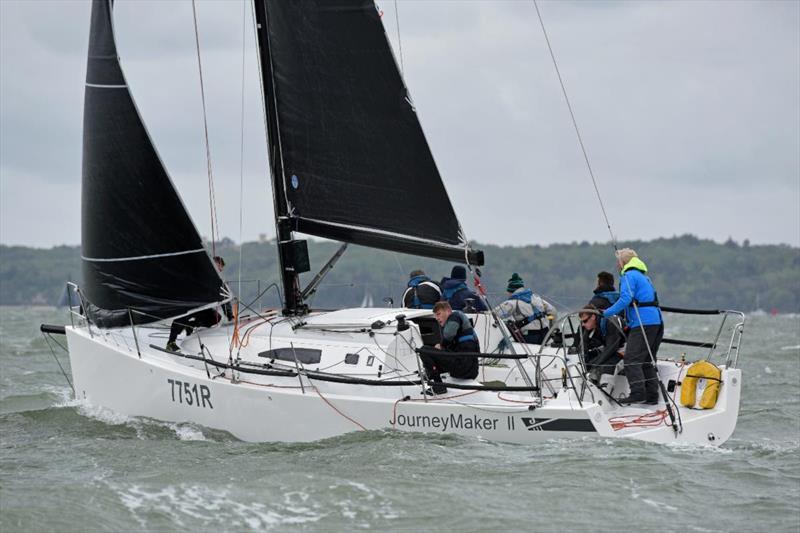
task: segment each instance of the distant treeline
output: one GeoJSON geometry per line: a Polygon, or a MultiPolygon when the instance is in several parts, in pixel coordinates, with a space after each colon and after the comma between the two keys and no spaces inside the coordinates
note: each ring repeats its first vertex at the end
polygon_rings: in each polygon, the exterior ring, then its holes
{"type": "MultiPolygon", "coordinates": [[[[619,243],[621,247],[633,247],[648,265],[662,304],[670,306],[735,309],[749,311],[759,308],[784,312],[800,312],[800,249],[784,245],[750,245],[747,240],[740,244],[731,240],[722,244],[688,235],[673,238],[619,243]]],[[[561,309],[577,308],[590,298],[597,272],[601,270],[615,271],[613,251],[609,244],[583,242],[542,246],[503,247],[475,244],[487,255],[482,279],[494,303],[505,293],[506,281],[512,272],[518,272],[530,288],[548,298],[561,309]]],[[[450,272],[451,263],[352,246],[325,279],[312,303],[317,307],[339,307],[366,304],[383,307],[388,297],[398,303],[410,271],[421,268],[436,281],[450,272]]],[[[80,281],[80,248],[62,245],[48,250],[0,245],[0,305],[55,305],[67,280],[80,281]]],[[[241,293],[245,302],[260,300],[260,305],[275,306],[279,304],[279,292],[273,284],[279,281],[275,242],[251,243],[242,245],[241,293]]],[[[227,264],[224,275],[234,291],[238,292],[240,246],[226,239],[216,245],[216,253],[225,257],[227,264]]],[[[313,272],[302,275],[305,284],[337,249],[338,243],[308,241],[313,272]]]]}

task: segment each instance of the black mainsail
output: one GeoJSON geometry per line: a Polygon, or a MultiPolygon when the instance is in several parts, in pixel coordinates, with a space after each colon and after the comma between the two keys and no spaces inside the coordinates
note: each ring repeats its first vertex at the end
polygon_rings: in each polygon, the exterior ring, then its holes
{"type": "Polygon", "coordinates": [[[148,135],[129,91],[118,59],[114,36],[110,0],[93,0],[85,95],[82,185],[82,290],[88,316],[100,327],[112,327],[130,324],[129,309],[134,322],[145,323],[179,315],[199,307],[223,300],[223,284],[148,135]]]}
{"type": "MultiPolygon", "coordinates": [[[[362,245],[465,263],[482,264],[482,253],[470,249],[443,184],[389,44],[373,0],[254,0],[266,110],[276,218],[279,242],[289,242],[293,231],[362,245]]],[[[286,257],[281,257],[284,274],[294,269],[286,257]]],[[[291,273],[284,276],[284,284],[294,284],[291,273]]],[[[293,299],[287,288],[287,301],[293,299]]]]}

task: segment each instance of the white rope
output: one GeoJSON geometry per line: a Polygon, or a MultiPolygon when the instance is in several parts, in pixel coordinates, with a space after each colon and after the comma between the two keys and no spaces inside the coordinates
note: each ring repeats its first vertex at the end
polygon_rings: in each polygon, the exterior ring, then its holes
{"type": "Polygon", "coordinates": [[[206,106],[202,68],[200,49],[199,36],[196,11],[196,0],[192,0],[193,19],[195,36],[201,95],[206,153],[207,163],[207,170],[209,186],[209,201],[211,216],[212,256],[216,256],[215,245],[218,235],[218,225],[216,213],[215,195],[214,188],[211,159],[206,106]]]}
{"type": "Polygon", "coordinates": [[[600,205],[601,210],[609,232],[614,250],[617,251],[617,240],[613,233],[607,213],[597,184],[581,134],[560,72],[543,20],[538,5],[537,0],[532,0],[540,23],[547,46],[568,108],[574,129],[591,179],[600,205]]]}

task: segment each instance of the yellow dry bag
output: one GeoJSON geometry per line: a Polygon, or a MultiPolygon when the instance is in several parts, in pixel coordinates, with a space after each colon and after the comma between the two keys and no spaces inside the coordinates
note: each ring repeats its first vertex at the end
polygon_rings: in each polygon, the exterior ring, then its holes
{"type": "Polygon", "coordinates": [[[699,402],[698,409],[713,409],[717,401],[720,387],[722,383],[721,378],[721,370],[715,365],[706,360],[702,360],[694,363],[689,367],[681,385],[681,404],[686,407],[695,408],[696,400],[696,391],[699,379],[706,379],[706,385],[699,402]]]}

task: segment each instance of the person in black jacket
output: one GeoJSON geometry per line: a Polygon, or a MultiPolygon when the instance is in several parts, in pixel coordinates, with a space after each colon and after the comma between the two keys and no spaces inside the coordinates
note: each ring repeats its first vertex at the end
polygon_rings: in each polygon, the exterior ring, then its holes
{"type": "Polygon", "coordinates": [[[594,291],[594,294],[589,303],[599,310],[603,310],[612,306],[620,298],[620,294],[615,288],[615,282],[613,274],[605,271],[602,271],[597,274],[597,286],[594,291]]]}
{"type": "MultiPolygon", "coordinates": [[[[596,313],[597,309],[592,303],[584,307],[585,312],[579,313],[584,354],[584,361],[592,379],[597,381],[602,374],[612,374],[616,366],[622,359],[620,353],[625,343],[625,337],[623,331],[623,325],[619,317],[605,318],[596,313]]],[[[576,347],[581,348],[581,339],[576,339],[576,347]]]]}
{"type": "Polygon", "coordinates": [[[467,312],[478,311],[486,311],[487,309],[483,299],[469,289],[466,283],[466,270],[464,266],[457,265],[452,268],[450,277],[443,277],[440,283],[442,294],[442,299],[448,302],[451,306],[453,310],[464,310],[467,305],[467,300],[471,300],[473,309],[467,312]]]}
{"type": "MultiPolygon", "coordinates": [[[[175,320],[171,324],[170,332],[166,348],[169,351],[180,351],[176,342],[178,335],[185,330],[187,336],[192,334],[195,328],[202,327],[210,327],[215,325],[220,322],[221,316],[216,308],[204,309],[175,320]]],[[[223,258],[219,256],[214,256],[213,261],[221,274],[225,266],[225,262],[223,258]]],[[[227,302],[220,307],[230,321],[233,315],[230,303],[227,302]]]]}
{"type": "Polygon", "coordinates": [[[432,309],[435,303],[442,299],[442,294],[438,285],[434,282],[421,270],[415,270],[410,273],[410,278],[407,287],[402,297],[403,307],[417,309],[432,309]]]}

